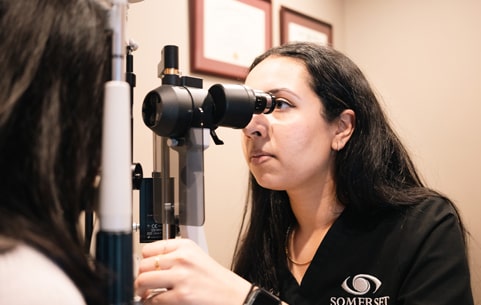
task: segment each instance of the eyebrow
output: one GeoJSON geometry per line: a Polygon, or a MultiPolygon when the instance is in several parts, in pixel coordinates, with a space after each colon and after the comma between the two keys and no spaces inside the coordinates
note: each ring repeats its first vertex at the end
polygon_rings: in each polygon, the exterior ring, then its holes
{"type": "Polygon", "coordinates": [[[296,93],[291,90],[287,88],[274,88],[276,89],[272,89],[267,92],[269,92],[275,95],[276,93],[281,92],[286,92],[294,96],[299,99],[301,98],[296,94],[296,93]]]}

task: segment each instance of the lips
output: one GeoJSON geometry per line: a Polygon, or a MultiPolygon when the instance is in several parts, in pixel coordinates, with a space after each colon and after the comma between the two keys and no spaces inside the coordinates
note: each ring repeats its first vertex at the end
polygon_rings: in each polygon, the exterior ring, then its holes
{"type": "Polygon", "coordinates": [[[266,152],[261,151],[257,151],[250,154],[250,159],[251,163],[256,164],[260,164],[265,162],[274,157],[275,156],[271,154],[266,152]]]}

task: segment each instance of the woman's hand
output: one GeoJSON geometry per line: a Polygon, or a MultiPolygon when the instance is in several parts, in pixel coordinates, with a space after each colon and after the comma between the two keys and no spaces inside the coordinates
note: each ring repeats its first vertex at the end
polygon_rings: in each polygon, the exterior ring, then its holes
{"type": "Polygon", "coordinates": [[[145,245],[142,251],[143,258],[139,264],[139,273],[135,282],[136,294],[141,297],[145,304],[167,304],[226,305],[230,304],[237,305],[242,305],[249,291],[251,284],[239,276],[219,264],[202,250],[199,246],[189,239],[168,239],[145,245]]]}

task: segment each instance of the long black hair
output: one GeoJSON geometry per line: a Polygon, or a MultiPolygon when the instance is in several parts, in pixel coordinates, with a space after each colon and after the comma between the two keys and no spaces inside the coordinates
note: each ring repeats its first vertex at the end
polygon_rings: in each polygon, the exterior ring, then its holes
{"type": "MultiPolygon", "coordinates": [[[[273,48],[256,58],[250,68],[251,69],[266,58],[275,56],[295,58],[303,62],[310,76],[310,87],[319,97],[323,106],[323,117],[329,121],[334,121],[345,109],[352,109],[356,116],[354,133],[343,149],[336,153],[335,166],[336,196],[341,204],[360,215],[366,215],[381,209],[416,203],[424,198],[442,195],[424,186],[408,153],[391,127],[368,81],[358,67],[346,56],[332,48],[310,43],[289,43],[273,48]]],[[[266,189],[259,185],[251,173],[250,178],[250,197],[247,201],[252,203],[250,207],[246,206],[244,219],[237,243],[232,267],[235,272],[263,287],[278,291],[277,280],[277,266],[286,265],[285,246],[286,231],[295,221],[286,192],[266,189]]]]}
{"type": "Polygon", "coordinates": [[[103,86],[109,75],[109,51],[106,8],[96,0],[0,0],[0,66],[2,70],[0,81],[0,167],[3,173],[0,177],[0,236],[11,241],[23,242],[35,248],[53,260],[68,275],[83,294],[87,304],[100,304],[104,302],[102,280],[82,248],[83,242],[78,221],[82,211],[86,209],[93,209],[96,196],[94,181],[100,166],[100,153],[102,117],[103,86]]]}

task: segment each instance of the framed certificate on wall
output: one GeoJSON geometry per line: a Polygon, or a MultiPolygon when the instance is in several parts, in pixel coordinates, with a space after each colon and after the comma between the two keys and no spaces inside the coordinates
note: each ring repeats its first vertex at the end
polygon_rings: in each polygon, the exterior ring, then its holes
{"type": "Polygon", "coordinates": [[[281,6],[280,13],[280,24],[281,44],[294,41],[306,41],[318,43],[324,45],[332,45],[332,26],[328,23],[316,19],[295,11],[291,9],[281,6]]]}
{"type": "Polygon", "coordinates": [[[196,72],[234,79],[242,81],[247,74],[249,66],[255,57],[259,55],[272,46],[271,5],[270,1],[262,0],[190,0],[189,7],[190,20],[191,66],[192,72],[196,72]]]}

